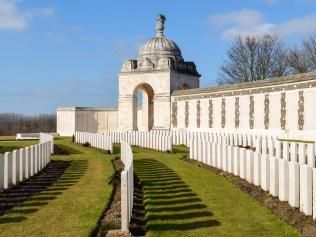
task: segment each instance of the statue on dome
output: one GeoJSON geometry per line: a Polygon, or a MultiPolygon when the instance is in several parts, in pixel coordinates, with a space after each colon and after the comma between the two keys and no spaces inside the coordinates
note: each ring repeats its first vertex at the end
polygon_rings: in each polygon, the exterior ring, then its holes
{"type": "Polygon", "coordinates": [[[163,36],[164,26],[165,20],[166,22],[166,17],[164,15],[160,14],[158,14],[158,17],[156,25],[157,36],[163,36]]]}

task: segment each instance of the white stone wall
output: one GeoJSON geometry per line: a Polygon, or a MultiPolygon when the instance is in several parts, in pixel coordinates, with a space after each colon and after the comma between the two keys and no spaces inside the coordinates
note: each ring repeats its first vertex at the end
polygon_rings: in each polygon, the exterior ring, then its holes
{"type": "Polygon", "coordinates": [[[70,108],[61,108],[57,109],[57,133],[62,136],[71,136],[77,131],[96,133],[100,133],[108,131],[113,131],[117,130],[117,126],[118,120],[117,111],[112,109],[92,108],[68,107],[70,108]]]}
{"type": "Polygon", "coordinates": [[[62,136],[71,136],[73,133],[74,135],[75,127],[75,109],[73,108],[61,108],[57,109],[57,133],[62,136]]]}
{"type": "Polygon", "coordinates": [[[274,79],[277,81],[270,80],[252,83],[248,86],[247,82],[236,87],[232,86],[209,88],[209,93],[206,88],[184,91],[176,91],[172,94],[171,103],[176,103],[177,107],[176,116],[171,113],[171,118],[177,120],[177,125],[172,128],[185,128],[185,105],[187,101],[189,106],[188,125],[188,129],[196,129],[198,112],[197,109],[197,102],[200,101],[200,129],[209,128],[209,120],[212,120],[212,128],[222,128],[222,115],[223,105],[222,100],[224,97],[225,123],[224,128],[236,128],[236,121],[239,120],[239,124],[238,128],[245,129],[249,129],[253,123],[253,129],[269,129],[278,130],[282,129],[289,130],[316,130],[316,74],[310,73],[274,79]],[[236,98],[239,98],[239,119],[236,118],[236,98]],[[209,116],[209,101],[211,101],[213,106],[212,117],[209,116]],[[284,119],[281,119],[283,113],[284,119]]]}

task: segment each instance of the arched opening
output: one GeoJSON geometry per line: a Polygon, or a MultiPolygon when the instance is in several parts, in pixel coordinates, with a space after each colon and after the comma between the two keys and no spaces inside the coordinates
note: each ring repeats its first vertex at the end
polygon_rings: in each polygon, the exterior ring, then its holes
{"type": "Polygon", "coordinates": [[[150,85],[146,83],[143,83],[139,85],[134,89],[133,98],[133,129],[136,130],[143,131],[147,131],[152,129],[154,124],[154,105],[153,101],[154,93],[153,89],[150,85]]]}
{"type": "Polygon", "coordinates": [[[180,90],[185,90],[189,89],[189,85],[185,83],[180,86],[180,90]]]}

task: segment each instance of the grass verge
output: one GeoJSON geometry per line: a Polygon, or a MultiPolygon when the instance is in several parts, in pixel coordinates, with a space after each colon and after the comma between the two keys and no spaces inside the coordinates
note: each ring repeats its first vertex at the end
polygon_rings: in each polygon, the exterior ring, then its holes
{"type": "Polygon", "coordinates": [[[144,199],[147,221],[146,227],[147,231],[147,236],[196,236],[239,237],[281,237],[296,237],[301,235],[294,228],[288,225],[276,216],[269,210],[224,178],[209,171],[201,167],[197,164],[191,164],[180,159],[186,152],[184,149],[178,148],[176,153],[172,154],[162,153],[138,148],[134,148],[135,168],[144,190],[144,199]]]}
{"type": "Polygon", "coordinates": [[[67,236],[88,236],[94,231],[103,212],[107,205],[111,195],[112,189],[112,185],[108,185],[108,180],[113,174],[113,168],[111,162],[111,156],[107,155],[100,151],[71,143],[71,139],[58,139],[55,144],[61,144],[64,149],[71,147],[68,155],[54,155],[52,161],[68,165],[67,167],[56,181],[51,182],[57,171],[53,169],[46,169],[47,174],[34,180],[29,181],[27,188],[17,189],[17,193],[11,192],[9,197],[2,193],[2,198],[9,198],[16,201],[26,195],[26,193],[35,192],[27,200],[20,203],[18,202],[4,214],[0,216],[0,236],[30,236],[34,237],[67,236]],[[73,150],[78,151],[73,154],[73,150]]]}

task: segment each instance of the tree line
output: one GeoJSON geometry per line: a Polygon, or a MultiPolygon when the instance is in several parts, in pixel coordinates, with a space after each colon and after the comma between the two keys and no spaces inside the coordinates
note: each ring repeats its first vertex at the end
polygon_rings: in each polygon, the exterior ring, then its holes
{"type": "Polygon", "coordinates": [[[23,133],[52,132],[56,132],[56,115],[52,114],[44,114],[33,116],[29,116],[13,113],[0,113],[0,136],[9,136],[16,135],[16,133],[23,133]]]}
{"type": "Polygon", "coordinates": [[[268,78],[283,76],[300,73],[316,71],[316,35],[308,37],[296,46],[289,48],[276,36],[267,34],[268,35],[258,36],[237,37],[233,42],[227,53],[227,58],[221,66],[219,71],[218,82],[220,84],[244,82],[262,80],[268,78]]]}

